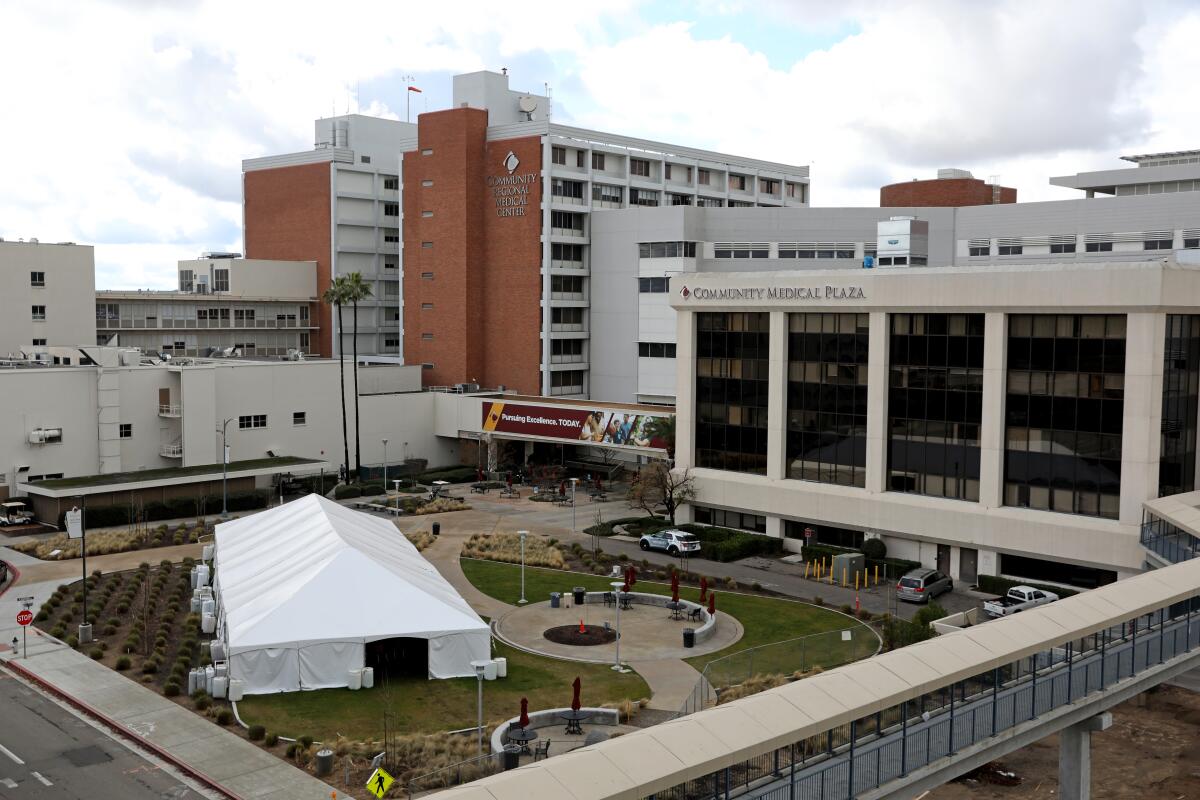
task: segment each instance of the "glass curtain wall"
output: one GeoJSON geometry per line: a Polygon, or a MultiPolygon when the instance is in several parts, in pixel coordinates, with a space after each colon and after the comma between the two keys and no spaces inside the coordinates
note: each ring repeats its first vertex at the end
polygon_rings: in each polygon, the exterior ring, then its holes
{"type": "Polygon", "coordinates": [[[769,354],[769,314],[764,312],[748,313],[704,313],[696,313],[697,340],[696,345],[696,465],[700,467],[766,475],[767,461],[768,360],[769,354]]]}
{"type": "Polygon", "coordinates": [[[1200,393],[1200,315],[1166,315],[1161,431],[1161,448],[1158,497],[1166,496],[1195,490],[1195,480],[1198,400],[1200,393]]]}
{"type": "Polygon", "coordinates": [[[980,460],[979,439],[983,390],[984,314],[892,314],[890,338],[888,481],[889,490],[974,501],[978,501],[980,460]]]}
{"type": "Polygon", "coordinates": [[[1017,315],[1009,316],[1006,409],[1005,505],[1111,518],[1119,516],[1122,428],[1126,344],[1126,317],[1122,315],[1017,315]]]}
{"type": "Polygon", "coordinates": [[[788,315],[788,425],[786,445],[786,475],[790,478],[861,487],[865,486],[867,411],[867,371],[869,336],[869,314],[793,313],[788,315]]]}

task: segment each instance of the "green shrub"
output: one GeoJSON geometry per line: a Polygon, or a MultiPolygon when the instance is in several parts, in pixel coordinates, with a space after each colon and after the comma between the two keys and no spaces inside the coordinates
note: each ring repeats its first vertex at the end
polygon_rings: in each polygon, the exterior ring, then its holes
{"type": "Polygon", "coordinates": [[[286,757],[290,759],[295,758],[300,750],[299,745],[295,742],[291,742],[293,743],[289,743],[285,751],[286,757]]]}
{"type": "Polygon", "coordinates": [[[115,663],[115,668],[119,671],[123,671],[128,670],[131,666],[131,662],[128,656],[120,656],[115,663]]]}
{"type": "Polygon", "coordinates": [[[194,709],[201,711],[209,709],[212,703],[211,699],[205,694],[198,694],[193,700],[194,709]]]}
{"type": "Polygon", "coordinates": [[[216,723],[225,727],[233,722],[233,714],[231,710],[223,707],[216,715],[216,723]]]}
{"type": "Polygon", "coordinates": [[[143,674],[153,674],[157,672],[159,668],[159,662],[154,658],[152,657],[145,660],[142,665],[142,670],[143,674]]]}
{"type": "Polygon", "coordinates": [[[129,610],[129,603],[123,600],[116,605],[114,610],[119,614],[126,614],[129,610]]]}
{"type": "Polygon", "coordinates": [[[862,551],[866,558],[875,561],[880,561],[886,558],[887,552],[886,544],[882,538],[877,537],[864,540],[862,551]]]}
{"type": "MultiPolygon", "coordinates": [[[[748,532],[719,527],[694,524],[685,524],[678,527],[697,536],[702,542],[701,557],[722,562],[730,562],[753,556],[777,556],[783,552],[783,544],[782,540],[748,532]]],[[[658,528],[669,527],[669,522],[644,523],[643,528],[658,528]]]]}
{"type": "Polygon", "coordinates": [[[66,634],[66,626],[59,624],[52,628],[50,632],[51,637],[61,640],[66,634]]]}
{"type": "Polygon", "coordinates": [[[472,467],[458,466],[434,468],[416,476],[419,482],[428,484],[436,480],[443,480],[453,483],[473,482],[477,477],[476,469],[472,467]]]}
{"type": "Polygon", "coordinates": [[[164,684],[163,691],[164,695],[168,697],[177,697],[180,693],[180,684],[173,680],[171,680],[164,684]]]}
{"type": "Polygon", "coordinates": [[[74,614],[70,611],[66,611],[61,615],[60,620],[61,623],[71,623],[74,619],[74,614]]]}
{"type": "Polygon", "coordinates": [[[353,485],[340,485],[334,489],[335,500],[348,499],[362,496],[362,490],[359,486],[353,485]]]}
{"type": "Polygon", "coordinates": [[[102,634],[106,636],[110,636],[115,634],[117,630],[116,626],[110,624],[106,624],[102,629],[102,634]]]}
{"type": "Polygon", "coordinates": [[[305,750],[309,749],[313,743],[313,738],[308,735],[304,735],[297,737],[296,742],[305,750]]]}
{"type": "Polygon", "coordinates": [[[251,741],[259,741],[265,739],[266,733],[264,726],[255,724],[248,727],[247,736],[251,741]]]}
{"type": "Polygon", "coordinates": [[[77,648],[79,643],[77,635],[71,634],[65,641],[68,646],[72,648],[77,648]]]}
{"type": "Polygon", "coordinates": [[[981,591],[992,593],[999,595],[1005,595],[1010,588],[1020,585],[1028,586],[1056,594],[1061,598],[1072,596],[1079,593],[1075,590],[1067,589],[1062,587],[986,575],[979,575],[978,580],[978,586],[981,591]]]}
{"type": "Polygon", "coordinates": [[[273,747],[277,745],[278,741],[278,735],[273,732],[266,732],[264,739],[264,744],[268,747],[273,747]]]}
{"type": "Polygon", "coordinates": [[[102,658],[104,653],[103,649],[97,646],[90,649],[88,653],[89,657],[94,660],[98,660],[102,658]]]}

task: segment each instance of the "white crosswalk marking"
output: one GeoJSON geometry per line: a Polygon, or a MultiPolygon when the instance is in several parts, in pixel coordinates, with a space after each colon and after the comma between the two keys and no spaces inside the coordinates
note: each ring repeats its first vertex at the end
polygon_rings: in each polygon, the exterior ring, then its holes
{"type": "Polygon", "coordinates": [[[45,786],[52,786],[53,783],[36,771],[32,771],[32,775],[45,786]]]}
{"type": "Polygon", "coordinates": [[[0,785],[1,785],[7,788],[14,789],[18,787],[18,784],[10,778],[5,778],[0,781],[0,785]]]}
{"type": "Polygon", "coordinates": [[[2,752],[12,760],[19,765],[24,765],[24,761],[7,748],[0,744],[0,752],[2,752]]]}

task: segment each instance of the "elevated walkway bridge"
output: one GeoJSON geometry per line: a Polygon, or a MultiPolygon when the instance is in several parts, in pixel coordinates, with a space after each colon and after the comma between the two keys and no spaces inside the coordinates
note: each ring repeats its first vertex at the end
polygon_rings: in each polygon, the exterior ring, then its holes
{"type": "Polygon", "coordinates": [[[1188,559],[1042,607],[948,634],[440,793],[447,800],[526,800],[532,796],[582,800],[695,800],[738,797],[777,800],[842,800],[848,798],[909,798],[1046,736],[1061,731],[1060,796],[1068,800],[1089,798],[1090,733],[1108,726],[1111,707],[1200,664],[1200,559],[1188,559]]]}

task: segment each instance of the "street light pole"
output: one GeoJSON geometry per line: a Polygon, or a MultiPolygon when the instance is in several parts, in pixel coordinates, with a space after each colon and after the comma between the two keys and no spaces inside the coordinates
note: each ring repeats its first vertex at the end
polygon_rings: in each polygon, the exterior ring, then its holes
{"type": "Polygon", "coordinates": [[[523,605],[527,603],[525,595],[525,547],[526,537],[528,532],[525,530],[518,531],[520,541],[521,559],[521,594],[519,604],[523,605]]]}
{"type": "Polygon", "coordinates": [[[385,499],[386,501],[387,489],[387,470],[388,466],[387,457],[387,450],[388,438],[382,438],[383,452],[383,484],[385,499]]]}
{"type": "Polygon", "coordinates": [[[624,586],[624,582],[612,582],[611,584],[614,589],[614,594],[617,600],[616,607],[616,649],[615,662],[612,669],[621,673],[622,669],[620,659],[620,647],[621,633],[620,612],[621,608],[622,594],[621,588],[624,586]]]}
{"type": "Polygon", "coordinates": [[[570,479],[572,492],[571,498],[572,502],[572,517],[573,527],[572,525],[573,535],[576,531],[576,515],[575,502],[576,486],[578,482],[578,478],[574,477],[570,479]]]}
{"type": "Polygon", "coordinates": [[[82,559],[83,595],[82,609],[83,613],[83,621],[79,628],[78,642],[83,643],[92,642],[91,627],[88,621],[87,579],[86,556],[86,495],[80,495],[81,555],[82,559]]]}
{"type": "Polygon", "coordinates": [[[483,719],[483,685],[487,661],[475,661],[471,663],[475,668],[477,679],[477,716],[478,748],[480,757],[484,754],[483,735],[484,730],[483,719]]]}
{"type": "Polygon", "coordinates": [[[228,518],[227,500],[228,496],[227,487],[227,467],[228,463],[227,426],[233,419],[229,418],[224,420],[221,431],[222,437],[222,510],[221,515],[223,520],[228,518]]]}

